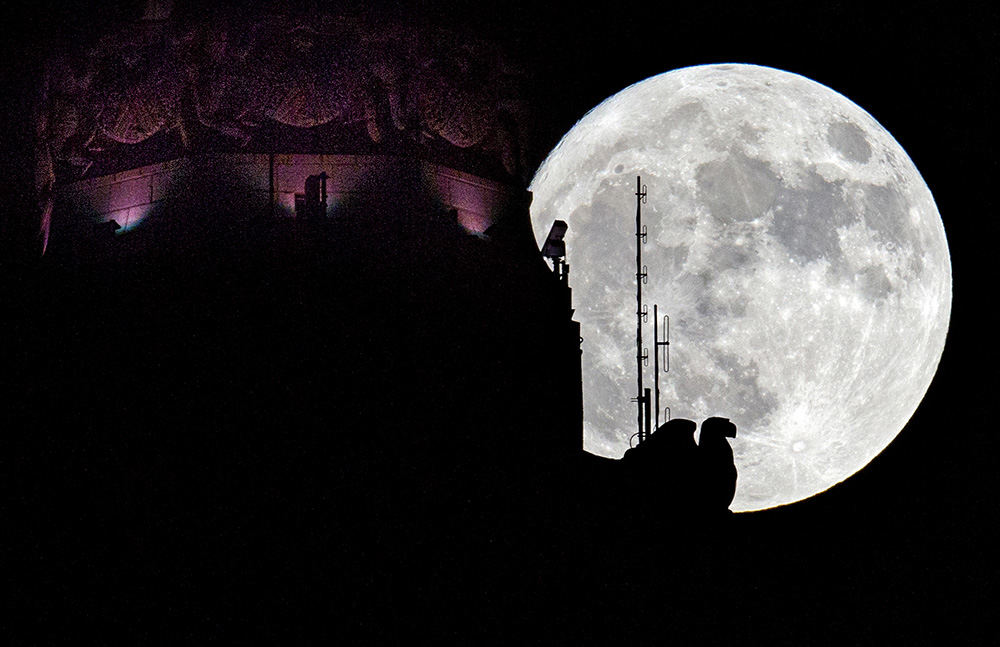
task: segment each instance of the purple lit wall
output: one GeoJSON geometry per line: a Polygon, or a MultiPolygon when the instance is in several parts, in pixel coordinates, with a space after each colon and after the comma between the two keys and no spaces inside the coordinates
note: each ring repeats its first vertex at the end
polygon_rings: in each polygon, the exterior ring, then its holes
{"type": "MultiPolygon", "coordinates": [[[[362,155],[281,154],[272,156],[264,154],[223,154],[182,158],[65,185],[57,189],[53,224],[54,232],[63,240],[85,240],[95,226],[115,220],[120,227],[115,234],[122,237],[146,227],[158,208],[178,199],[198,199],[190,194],[195,179],[206,174],[223,178],[235,209],[222,216],[207,209],[199,218],[225,217],[240,220],[270,215],[273,189],[274,217],[295,218],[295,195],[303,193],[306,177],[325,171],[328,176],[328,217],[336,217],[339,205],[354,199],[368,201],[392,194],[391,179],[408,172],[412,176],[414,162],[392,156],[362,155]]],[[[459,225],[470,234],[482,234],[502,215],[517,210],[526,212],[531,197],[527,191],[429,162],[416,162],[420,188],[444,209],[455,209],[459,225]]]]}
{"type": "Polygon", "coordinates": [[[54,219],[58,226],[72,230],[83,229],[90,225],[114,220],[121,226],[120,233],[138,228],[155,207],[168,197],[171,185],[186,164],[186,160],[173,160],[165,163],[146,166],[111,175],[76,182],[57,189],[54,219]]]}

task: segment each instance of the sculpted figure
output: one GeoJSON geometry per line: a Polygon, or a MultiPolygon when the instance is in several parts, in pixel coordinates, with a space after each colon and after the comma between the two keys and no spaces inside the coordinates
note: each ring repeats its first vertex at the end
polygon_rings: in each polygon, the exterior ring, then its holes
{"type": "Polygon", "coordinates": [[[627,451],[621,461],[632,489],[647,496],[651,510],[701,514],[712,514],[727,510],[735,495],[737,476],[733,452],[727,439],[736,437],[736,426],[726,418],[712,417],[703,421],[697,445],[693,439],[697,424],[691,420],[675,418],[660,426],[645,442],[627,451]]]}
{"type": "Polygon", "coordinates": [[[144,141],[165,127],[175,123],[185,83],[181,65],[162,24],[139,24],[105,37],[98,43],[94,57],[96,71],[89,93],[90,107],[99,131],[115,142],[126,144],[136,144],[144,141]]]}

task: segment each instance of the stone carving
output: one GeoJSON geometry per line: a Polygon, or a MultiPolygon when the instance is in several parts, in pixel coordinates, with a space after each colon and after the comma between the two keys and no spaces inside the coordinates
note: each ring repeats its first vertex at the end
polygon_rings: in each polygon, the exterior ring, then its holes
{"type": "Polygon", "coordinates": [[[222,10],[183,16],[171,11],[170,3],[159,2],[143,19],[96,38],[88,45],[55,53],[49,58],[36,109],[36,193],[39,197],[39,224],[43,249],[51,214],[53,184],[82,177],[96,160],[110,158],[163,132],[174,137],[164,148],[182,154],[191,150],[194,129],[215,133],[235,148],[249,148],[269,121],[294,129],[334,128],[353,133],[390,152],[414,149],[468,151],[503,168],[510,179],[528,181],[527,143],[528,103],[522,91],[527,75],[493,45],[440,28],[376,21],[359,16],[263,14],[222,10]]]}
{"type": "Polygon", "coordinates": [[[220,12],[194,18],[138,21],[100,39],[83,53],[54,55],[49,62],[37,119],[41,157],[85,171],[105,143],[136,145],[165,130],[176,130],[185,147],[190,145],[188,134],[194,123],[230,138],[239,146],[247,146],[268,119],[299,130],[331,125],[362,130],[375,145],[392,138],[420,143],[442,142],[459,149],[472,149],[498,161],[512,178],[526,179],[525,134],[527,103],[521,93],[525,74],[509,63],[498,49],[487,43],[462,38],[446,29],[377,24],[357,18],[328,15],[248,15],[220,12]]]}

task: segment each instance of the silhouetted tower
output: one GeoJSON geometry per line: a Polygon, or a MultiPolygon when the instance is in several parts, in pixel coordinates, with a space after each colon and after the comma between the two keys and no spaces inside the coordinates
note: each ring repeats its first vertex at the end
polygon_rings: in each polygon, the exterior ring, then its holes
{"type": "Polygon", "coordinates": [[[558,373],[569,370],[569,381],[555,380],[564,386],[556,390],[565,392],[551,394],[554,398],[564,401],[568,407],[565,411],[565,422],[577,437],[576,447],[582,449],[583,441],[582,411],[583,407],[582,396],[581,350],[580,323],[573,320],[572,293],[568,280],[570,267],[566,260],[566,246],[564,238],[569,225],[564,221],[555,220],[541,249],[542,256],[552,262],[552,273],[555,279],[556,302],[560,315],[561,326],[564,326],[559,335],[561,341],[551,349],[551,355],[546,358],[546,366],[551,367],[558,373]]]}

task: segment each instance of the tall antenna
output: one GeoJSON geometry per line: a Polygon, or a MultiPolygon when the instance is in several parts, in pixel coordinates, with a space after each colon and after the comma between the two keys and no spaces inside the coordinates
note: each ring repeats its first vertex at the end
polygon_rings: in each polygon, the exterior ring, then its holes
{"type": "Polygon", "coordinates": [[[646,227],[641,223],[641,205],[646,202],[647,196],[646,187],[641,184],[641,176],[637,176],[636,194],[636,314],[637,318],[636,337],[637,381],[637,396],[633,399],[637,404],[637,434],[640,445],[649,434],[650,421],[649,417],[650,399],[649,389],[643,387],[643,366],[648,365],[648,351],[643,347],[642,334],[642,324],[648,320],[648,307],[642,303],[642,285],[648,281],[648,275],[646,267],[642,265],[642,247],[647,239],[646,227]]]}
{"type": "MultiPolygon", "coordinates": [[[[635,230],[636,244],[636,344],[637,395],[631,400],[637,403],[637,432],[631,437],[638,438],[639,445],[651,436],[651,425],[655,419],[655,430],[660,426],[660,392],[659,388],[660,366],[660,352],[663,348],[664,372],[669,372],[669,315],[664,315],[663,320],[665,339],[660,339],[658,304],[653,305],[654,327],[654,380],[655,404],[648,387],[644,388],[643,377],[643,367],[648,366],[649,350],[643,347],[642,327],[648,320],[648,306],[642,303],[642,286],[648,282],[648,270],[642,263],[642,248],[647,240],[647,228],[642,222],[641,206],[648,200],[646,186],[641,184],[641,176],[637,176],[636,189],[636,226],[635,230]],[[655,413],[650,411],[655,408],[655,413]]],[[[663,410],[668,420],[670,408],[666,406],[663,410]]]]}
{"type": "MultiPolygon", "coordinates": [[[[660,368],[660,349],[663,348],[664,364],[664,373],[669,372],[669,347],[670,343],[669,338],[669,315],[664,315],[663,320],[665,337],[662,341],[659,336],[658,315],[658,305],[654,303],[654,382],[655,404],[655,429],[659,429],[660,403],[660,392],[659,388],[660,368]]],[[[669,407],[666,407],[665,411],[669,422],[669,407]]]]}

